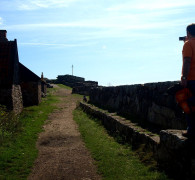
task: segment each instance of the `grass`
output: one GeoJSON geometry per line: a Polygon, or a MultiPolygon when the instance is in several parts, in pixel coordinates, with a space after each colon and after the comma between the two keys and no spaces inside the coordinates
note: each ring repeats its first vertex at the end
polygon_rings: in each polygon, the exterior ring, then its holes
{"type": "Polygon", "coordinates": [[[139,158],[137,157],[135,153],[129,145],[123,145],[116,142],[114,138],[108,135],[107,131],[103,127],[98,120],[89,118],[85,113],[78,109],[74,110],[74,120],[78,123],[81,134],[86,146],[90,151],[98,167],[98,172],[102,175],[103,179],[108,180],[125,180],[129,179],[136,180],[166,180],[168,179],[165,174],[157,171],[152,170],[152,169],[140,162],[139,158]]]}
{"type": "MultiPolygon", "coordinates": [[[[61,84],[57,84],[59,87],[64,88],[70,90],[72,90],[72,88],[68,86],[61,84]]],[[[83,98],[83,95],[77,94],[72,94],[72,96],[78,98],[76,97],[80,98],[83,98]]],[[[87,96],[86,97],[89,101],[89,96],[87,96]]]]}
{"type": "Polygon", "coordinates": [[[72,90],[72,88],[68,86],[61,84],[57,84],[59,87],[67,89],[72,90]]]}
{"type": "MultiPolygon", "coordinates": [[[[53,111],[55,107],[54,104],[57,103],[57,98],[50,94],[44,100],[39,106],[33,106],[25,108],[19,118],[18,127],[14,134],[6,137],[0,146],[0,179],[12,179],[16,180],[18,179],[23,180],[21,179],[26,179],[30,172],[33,165],[33,163],[36,158],[38,154],[36,147],[36,143],[39,133],[43,130],[42,127],[49,114],[53,111]]],[[[48,91],[55,91],[55,89],[51,89],[48,91]]]]}

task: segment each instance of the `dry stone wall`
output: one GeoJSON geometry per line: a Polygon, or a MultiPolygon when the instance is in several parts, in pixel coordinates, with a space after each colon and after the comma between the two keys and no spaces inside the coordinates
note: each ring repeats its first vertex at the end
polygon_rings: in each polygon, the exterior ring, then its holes
{"type": "Polygon", "coordinates": [[[157,148],[160,140],[158,135],[150,132],[149,131],[138,126],[137,125],[136,123],[132,123],[132,122],[113,113],[108,113],[108,111],[102,110],[97,107],[94,106],[86,103],[80,102],[79,107],[81,107],[83,111],[102,121],[102,123],[107,130],[116,135],[117,134],[121,136],[126,142],[130,142],[133,146],[133,148],[135,148],[143,144],[145,144],[145,151],[152,151],[155,155],[157,152],[157,148]]]}
{"type": "Polygon", "coordinates": [[[167,89],[177,83],[179,83],[176,81],[172,82],[167,82],[151,83],[134,85],[130,85],[111,87],[101,87],[93,88],[90,92],[90,103],[97,105],[99,107],[113,111],[124,116],[134,116],[138,117],[144,121],[154,124],[164,129],[170,128],[177,129],[186,129],[186,124],[185,117],[180,108],[176,103],[174,95],[167,94],[167,89]]]}
{"type": "Polygon", "coordinates": [[[8,89],[6,88],[0,88],[0,95],[1,93],[0,100],[0,104],[2,104],[6,106],[9,110],[12,110],[17,114],[21,113],[23,109],[23,105],[22,94],[20,85],[12,85],[12,87],[8,89]]]}
{"type": "Polygon", "coordinates": [[[195,156],[194,154],[195,150],[194,139],[188,139],[182,136],[182,130],[175,130],[171,129],[165,130],[161,130],[159,135],[151,132],[136,125],[136,123],[131,122],[131,121],[116,115],[115,113],[107,113],[109,112],[98,108],[93,105],[87,104],[80,101],[79,107],[85,112],[94,117],[99,119],[108,131],[109,130],[112,134],[121,136],[124,141],[131,144],[133,148],[138,149],[141,147],[143,152],[151,154],[155,158],[157,162],[159,167],[165,171],[171,178],[180,180],[180,179],[184,180],[195,179],[195,156]]]}
{"type": "Polygon", "coordinates": [[[73,89],[72,88],[72,93],[74,93],[84,95],[89,96],[91,89],[95,87],[98,87],[98,82],[94,81],[86,81],[82,82],[79,82],[75,83],[73,89]]]}
{"type": "Polygon", "coordinates": [[[72,87],[74,87],[74,84],[78,82],[83,82],[86,80],[84,78],[70,75],[59,75],[57,78],[56,83],[58,84],[62,84],[72,87]]]}
{"type": "Polygon", "coordinates": [[[20,85],[12,85],[12,97],[13,107],[13,111],[17,114],[21,113],[23,109],[23,102],[21,89],[20,85]]]}

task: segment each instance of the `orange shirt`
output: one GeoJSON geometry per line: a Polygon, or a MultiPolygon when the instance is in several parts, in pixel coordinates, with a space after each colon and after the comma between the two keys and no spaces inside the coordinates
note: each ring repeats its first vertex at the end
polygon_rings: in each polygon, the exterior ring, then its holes
{"type": "Polygon", "coordinates": [[[183,52],[182,50],[183,57],[191,57],[190,71],[188,75],[187,80],[195,80],[195,38],[191,38],[190,40],[186,41],[183,47],[183,52]]]}

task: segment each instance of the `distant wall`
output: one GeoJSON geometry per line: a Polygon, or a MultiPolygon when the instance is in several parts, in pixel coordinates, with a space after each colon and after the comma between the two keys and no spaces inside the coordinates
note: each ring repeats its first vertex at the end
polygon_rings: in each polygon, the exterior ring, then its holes
{"type": "Polygon", "coordinates": [[[93,88],[90,92],[90,103],[94,104],[98,106],[118,113],[125,116],[130,116],[134,115],[140,118],[144,121],[160,126],[162,128],[186,129],[186,123],[184,115],[181,110],[177,105],[175,101],[175,97],[172,95],[168,95],[166,92],[168,88],[177,82],[160,82],[158,83],[151,83],[145,84],[131,85],[112,87],[101,87],[93,88]]]}
{"type": "Polygon", "coordinates": [[[58,84],[62,84],[72,87],[74,87],[74,84],[78,82],[83,82],[86,80],[84,78],[76,76],[68,75],[59,75],[57,78],[56,83],[58,84]]]}
{"type": "Polygon", "coordinates": [[[72,88],[72,93],[74,93],[84,95],[89,96],[91,88],[96,87],[98,86],[98,82],[94,81],[86,81],[82,82],[79,82],[75,83],[73,89],[72,88]]]}

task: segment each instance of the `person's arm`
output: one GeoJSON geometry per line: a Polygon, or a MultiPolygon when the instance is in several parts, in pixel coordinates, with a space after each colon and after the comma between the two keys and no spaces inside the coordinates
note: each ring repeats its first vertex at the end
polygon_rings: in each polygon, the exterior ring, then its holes
{"type": "Polygon", "coordinates": [[[183,66],[182,73],[183,71],[181,78],[181,83],[185,88],[187,85],[187,79],[190,69],[191,61],[191,57],[184,57],[183,60],[183,66]]]}

